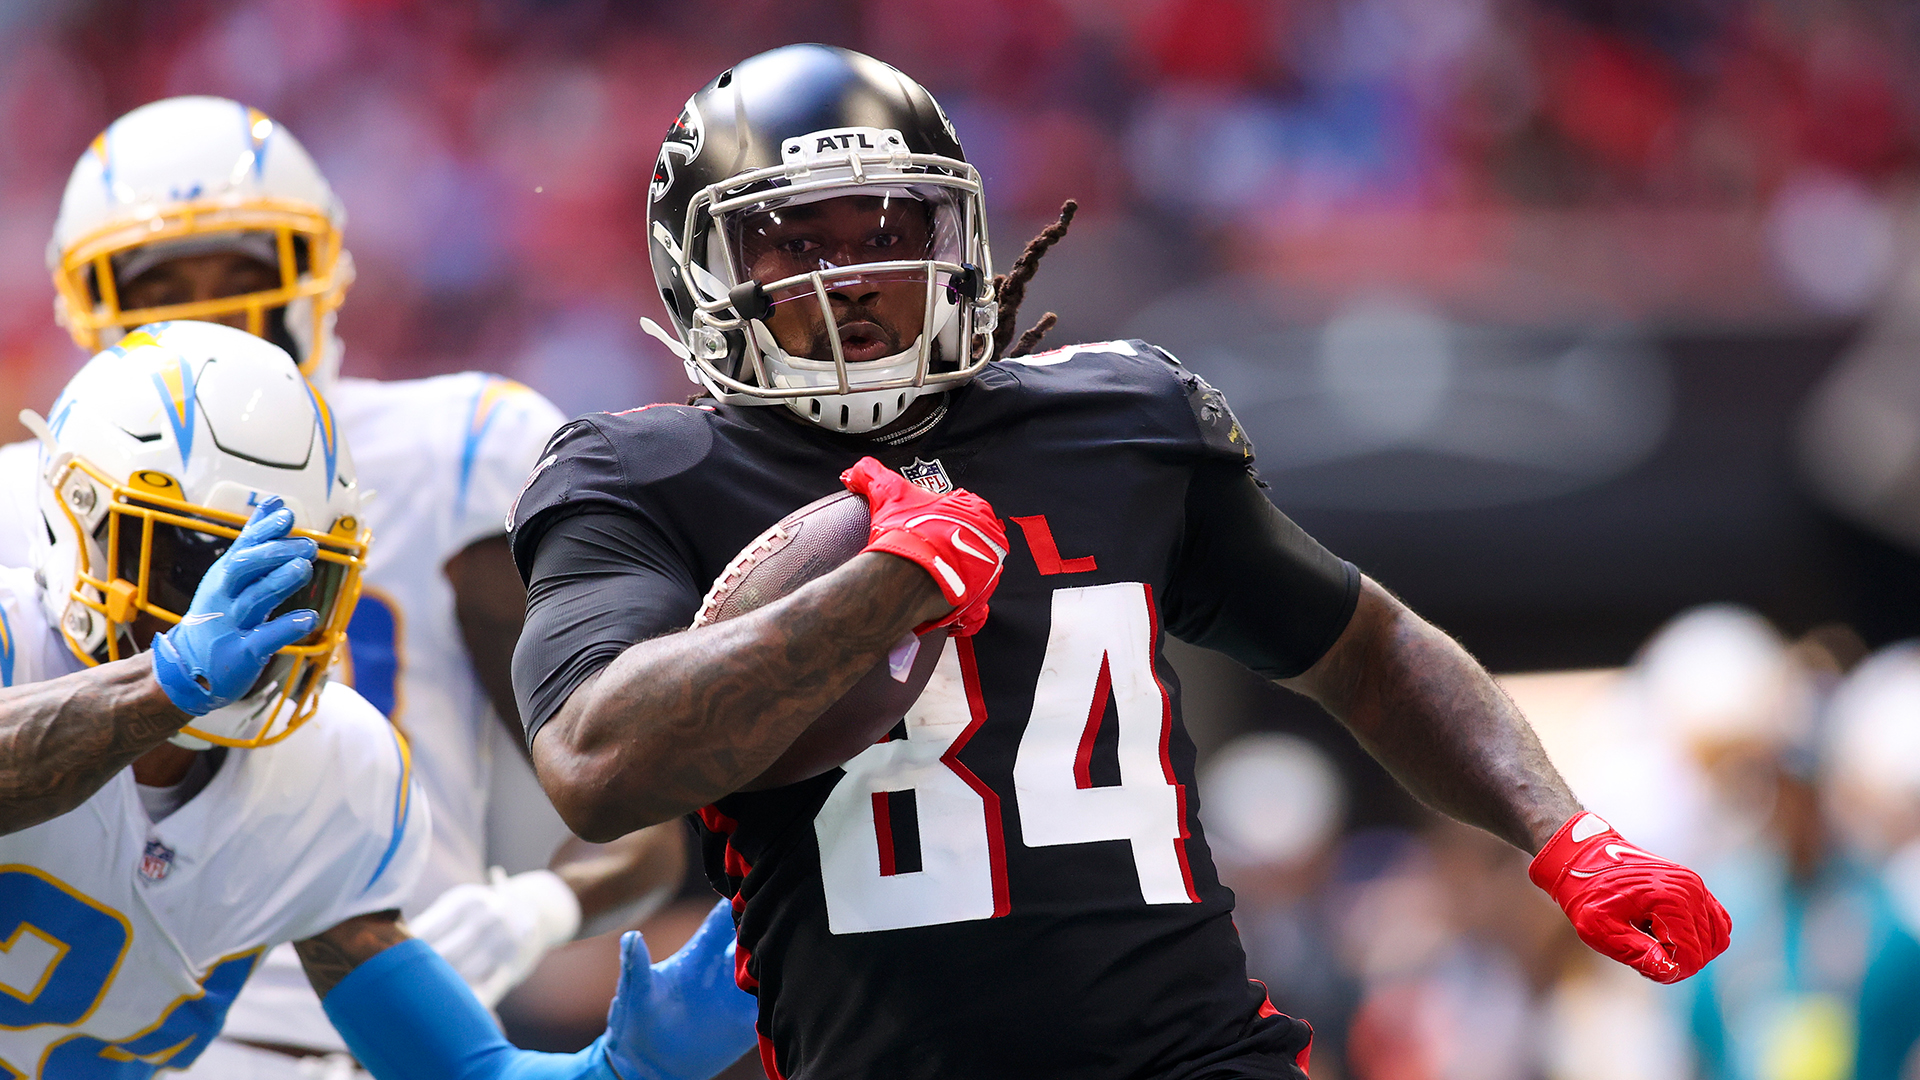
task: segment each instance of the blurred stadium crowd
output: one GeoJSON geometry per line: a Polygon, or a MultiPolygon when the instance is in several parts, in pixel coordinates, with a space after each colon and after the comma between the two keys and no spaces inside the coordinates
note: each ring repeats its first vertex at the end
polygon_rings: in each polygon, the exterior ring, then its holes
{"type": "Polygon", "coordinates": [[[1650,847],[1686,853],[1734,918],[1732,948],[1692,980],[1666,988],[1645,981],[1583,948],[1549,902],[1524,882],[1525,856],[1479,832],[1433,816],[1411,828],[1342,829],[1351,802],[1334,761],[1311,742],[1289,734],[1243,734],[1214,755],[1201,781],[1211,840],[1239,900],[1236,916],[1256,975],[1268,981],[1275,1000],[1316,1022],[1315,1075],[1389,1080],[1830,1080],[1910,1077],[1920,1028],[1920,673],[1920,642],[1868,654],[1851,632],[1831,626],[1791,641],[1753,611],[1713,604],[1679,614],[1623,669],[1508,676],[1504,681],[1583,802],[1650,847]]]}
{"type": "Polygon", "coordinates": [[[1632,318],[1780,320],[1860,310],[1883,284],[1895,254],[1890,197],[1910,182],[1920,146],[1920,15],[1910,3],[1753,0],[992,0],[965,6],[922,0],[754,0],[704,5],[550,0],[409,3],[398,0],[6,0],[0,17],[0,363],[11,402],[58,386],[74,358],[44,317],[51,295],[39,254],[71,160],[112,117],[144,101],[188,91],[232,96],[271,113],[301,135],[348,204],[361,282],[342,322],[359,373],[389,377],[469,367],[510,372],[573,408],[679,393],[677,375],[629,329],[652,305],[639,210],[658,136],[686,96],[732,60],[783,42],[816,38],[869,51],[912,72],[945,102],[987,179],[1005,250],[1070,195],[1086,206],[1091,247],[1135,256],[1076,260],[1060,309],[1066,333],[1094,339],[1123,331],[1128,312],[1172,282],[1247,275],[1282,285],[1289,315],[1317,321],[1355,292],[1395,285],[1447,303],[1457,313],[1529,322],[1632,318]]]}
{"type": "MultiPolygon", "coordinates": [[[[1911,369],[1896,285],[1914,252],[1908,210],[1920,180],[1920,6],[1906,0],[809,0],[639,4],[602,0],[0,1],[0,428],[22,407],[43,407],[82,359],[55,325],[43,250],[70,165],[110,119],[142,102],[182,92],[234,96],[297,131],[347,205],[358,281],[340,318],[349,374],[394,378],[473,368],[516,376],[571,412],[675,399],[688,391],[676,364],[634,326],[658,310],[642,232],[646,189],[661,134],[687,96],[733,60],[788,41],[820,40],[868,51],[914,74],[942,99],[985,176],[1003,263],[1070,196],[1085,218],[1040,276],[1033,306],[1061,312],[1060,342],[1138,333],[1165,341],[1229,391],[1275,477],[1325,464],[1332,450],[1424,449],[1558,476],[1462,494],[1460,505],[1538,498],[1629,469],[1662,438],[1668,391],[1642,340],[1668,327],[1851,328],[1874,311],[1881,368],[1911,369]],[[1534,431],[1467,406],[1493,400],[1543,403],[1534,431]],[[1315,395],[1282,395],[1295,376],[1318,381],[1315,395]]],[[[1907,645],[1874,652],[1843,627],[1790,640],[1755,613],[1722,605],[1677,617],[1623,668],[1509,680],[1579,794],[1648,846],[1701,867],[1735,918],[1734,949],[1693,983],[1659,989],[1588,954],[1524,875],[1524,857],[1473,831],[1365,808],[1350,769],[1293,735],[1221,733],[1201,793],[1254,967],[1281,1008],[1316,1023],[1315,1080],[1834,1080],[1899,1076],[1920,1018],[1920,737],[1920,652],[1907,645]]],[[[1856,401],[1879,395],[1871,378],[1821,398],[1837,450],[1823,458],[1831,501],[1896,541],[1920,542],[1920,495],[1914,433],[1875,487],[1859,481],[1856,401]]]]}

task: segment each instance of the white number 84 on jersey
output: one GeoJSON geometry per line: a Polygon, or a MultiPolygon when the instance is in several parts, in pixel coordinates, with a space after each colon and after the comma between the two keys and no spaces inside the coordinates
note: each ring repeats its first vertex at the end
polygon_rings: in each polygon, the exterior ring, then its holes
{"type": "MultiPolygon", "coordinates": [[[[1167,754],[1172,719],[1168,699],[1152,668],[1157,629],[1147,585],[1131,582],[1055,591],[1049,642],[1013,771],[1022,837],[1030,848],[1127,839],[1146,904],[1197,903],[1185,852],[1185,791],[1176,781],[1167,754]],[[1119,786],[1092,786],[1087,773],[1095,733],[1110,700],[1118,723],[1119,786]]],[[[907,737],[879,743],[852,759],[815,819],[830,930],[841,935],[1005,916],[1009,909],[1000,798],[958,761],[958,753],[986,718],[968,639],[950,641],[929,684],[904,721],[907,737]],[[892,844],[891,795],[910,791],[917,821],[920,870],[899,873],[892,844]]]]}

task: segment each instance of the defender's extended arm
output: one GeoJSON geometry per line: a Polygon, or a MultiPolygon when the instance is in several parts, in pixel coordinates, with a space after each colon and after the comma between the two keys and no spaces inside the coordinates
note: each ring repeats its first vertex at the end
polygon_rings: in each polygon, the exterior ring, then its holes
{"type": "Polygon", "coordinates": [[[201,580],[185,619],[156,639],[150,652],[46,681],[0,691],[0,835],[24,829],[75,809],[122,769],[199,717],[246,694],[274,652],[311,632],[316,616],[310,609],[289,613],[266,623],[267,615],[310,578],[315,547],[312,540],[287,538],[294,518],[275,496],[258,508],[237,539],[201,580]]]}
{"type": "Polygon", "coordinates": [[[674,956],[654,964],[639,933],[630,931],[622,940],[622,972],[603,1035],[575,1055],[538,1053],[512,1047],[452,968],[422,941],[410,937],[393,912],[360,916],[296,946],[330,1018],[360,1063],[379,1080],[707,1080],[752,1048],[757,1001],[734,985],[734,936],[729,904],[719,902],[693,938],[674,956]]]}

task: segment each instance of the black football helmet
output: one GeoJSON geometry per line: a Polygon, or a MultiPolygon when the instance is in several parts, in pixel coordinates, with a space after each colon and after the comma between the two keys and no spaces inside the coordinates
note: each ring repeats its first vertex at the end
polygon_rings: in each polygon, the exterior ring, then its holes
{"type": "Polygon", "coordinates": [[[857,52],[806,43],[775,49],[739,63],[692,96],[663,141],[650,191],[649,240],[653,270],[678,340],[647,320],[645,327],[685,361],[689,376],[727,403],[786,405],[808,420],[837,431],[868,432],[895,420],[917,396],[968,381],[991,360],[997,315],[981,179],[966,159],[950,121],[927,90],[889,65],[857,52]],[[883,260],[791,241],[780,259],[754,261],[747,249],[765,241],[768,224],[829,212],[814,204],[850,197],[877,221],[908,221],[905,239],[890,236],[883,260]],[[892,355],[848,360],[830,298],[885,288],[898,297],[910,287],[925,300],[892,355]],[[809,356],[782,347],[767,323],[777,314],[799,314],[818,326],[824,323],[809,356]],[[781,312],[786,304],[808,305],[806,311],[781,312]]]}

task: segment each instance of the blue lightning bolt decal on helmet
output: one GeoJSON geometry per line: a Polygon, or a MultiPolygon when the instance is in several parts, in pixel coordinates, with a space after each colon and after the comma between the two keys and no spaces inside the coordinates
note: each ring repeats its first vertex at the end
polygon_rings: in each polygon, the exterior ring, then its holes
{"type": "Polygon", "coordinates": [[[262,746],[284,739],[312,715],[359,592],[367,542],[352,457],[331,413],[285,351],[235,327],[181,320],[140,327],[86,364],[62,393],[57,427],[40,422],[42,477],[37,502],[51,542],[34,556],[43,605],[71,653],[89,665],[125,659],[148,647],[155,631],[165,631],[150,661],[173,702],[197,718],[171,740],[187,748],[262,746]],[[312,617],[283,618],[304,608],[312,617]]]}

